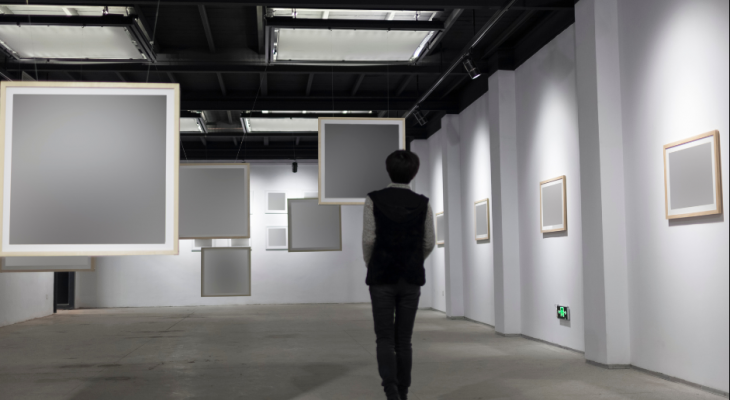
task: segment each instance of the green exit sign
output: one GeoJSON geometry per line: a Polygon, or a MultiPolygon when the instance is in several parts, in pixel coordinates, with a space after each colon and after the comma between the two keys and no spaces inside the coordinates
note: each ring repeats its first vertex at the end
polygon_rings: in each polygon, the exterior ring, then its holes
{"type": "Polygon", "coordinates": [[[562,306],[558,305],[557,308],[557,315],[558,319],[566,320],[570,320],[570,314],[569,307],[565,306],[562,306]]]}

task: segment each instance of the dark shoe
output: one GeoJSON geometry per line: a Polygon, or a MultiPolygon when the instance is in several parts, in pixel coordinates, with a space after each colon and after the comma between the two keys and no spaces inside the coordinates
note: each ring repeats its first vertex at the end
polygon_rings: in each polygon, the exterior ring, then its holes
{"type": "Polygon", "coordinates": [[[407,392],[399,392],[400,398],[402,400],[407,400],[408,396],[407,398],[407,392]]]}
{"type": "Polygon", "coordinates": [[[400,396],[396,387],[387,387],[386,386],[385,391],[387,398],[387,400],[402,400],[401,396],[400,396]]]}

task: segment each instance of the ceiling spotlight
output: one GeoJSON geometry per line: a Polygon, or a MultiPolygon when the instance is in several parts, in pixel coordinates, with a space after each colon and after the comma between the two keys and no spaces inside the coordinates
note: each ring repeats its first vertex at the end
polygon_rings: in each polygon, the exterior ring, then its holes
{"type": "Polygon", "coordinates": [[[427,122],[423,116],[420,112],[420,111],[417,110],[413,112],[414,119],[415,118],[419,125],[424,126],[425,126],[427,122]]]}
{"type": "Polygon", "coordinates": [[[297,173],[298,169],[298,164],[295,160],[292,164],[292,169],[293,173],[297,173]]]}
{"type": "Polygon", "coordinates": [[[463,63],[463,65],[466,71],[469,75],[472,80],[473,80],[477,78],[482,74],[479,70],[475,65],[473,60],[470,55],[468,55],[464,58],[463,63]]]}

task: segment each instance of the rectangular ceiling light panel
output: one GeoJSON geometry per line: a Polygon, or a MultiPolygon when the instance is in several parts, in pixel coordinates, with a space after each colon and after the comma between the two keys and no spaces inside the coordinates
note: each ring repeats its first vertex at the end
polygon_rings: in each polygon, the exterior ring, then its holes
{"type": "Polygon", "coordinates": [[[354,20],[406,20],[413,21],[417,19],[420,21],[430,21],[437,13],[437,11],[403,11],[387,10],[323,9],[281,8],[270,8],[271,17],[291,17],[295,15],[299,19],[331,19],[354,20]]]}
{"type": "Polygon", "coordinates": [[[282,28],[278,30],[277,61],[343,61],[347,62],[370,61],[401,61],[406,62],[412,59],[423,42],[432,34],[428,31],[397,31],[375,30],[339,30],[317,29],[294,29],[282,28]]]}
{"type": "Polygon", "coordinates": [[[143,60],[147,57],[140,52],[127,28],[116,26],[84,26],[36,25],[0,25],[0,43],[15,56],[21,59],[56,59],[135,60],[143,60]]]}
{"type": "Polygon", "coordinates": [[[317,132],[318,128],[318,120],[315,118],[246,118],[247,128],[252,132],[317,132]]]}
{"type": "Polygon", "coordinates": [[[200,118],[191,118],[185,117],[180,119],[180,133],[205,133],[204,126],[200,118]]]}

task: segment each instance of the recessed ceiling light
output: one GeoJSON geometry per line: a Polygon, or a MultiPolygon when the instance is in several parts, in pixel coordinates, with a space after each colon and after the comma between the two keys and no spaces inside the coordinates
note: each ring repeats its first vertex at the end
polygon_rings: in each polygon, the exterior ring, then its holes
{"type": "Polygon", "coordinates": [[[188,117],[180,118],[180,133],[206,133],[207,131],[204,120],[202,118],[188,117]]]}
{"type": "Polygon", "coordinates": [[[247,131],[252,133],[267,132],[318,132],[318,119],[314,118],[257,118],[242,118],[242,123],[245,124],[247,131]]]}

